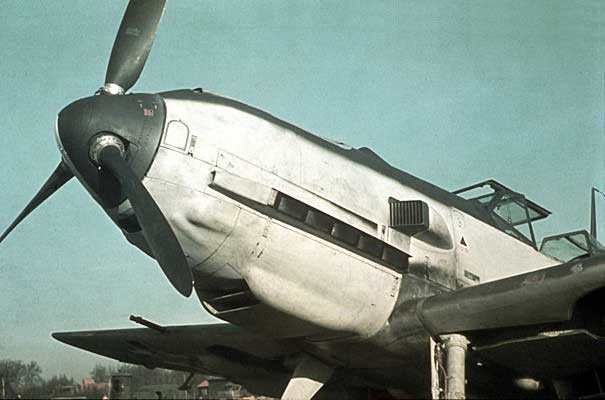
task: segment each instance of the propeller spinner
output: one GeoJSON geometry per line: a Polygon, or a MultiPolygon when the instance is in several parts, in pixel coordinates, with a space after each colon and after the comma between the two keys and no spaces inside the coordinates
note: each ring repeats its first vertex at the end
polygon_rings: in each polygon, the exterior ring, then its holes
{"type": "Polygon", "coordinates": [[[159,23],[165,7],[165,0],[130,0],[116,37],[106,74],[105,86],[98,91],[96,96],[80,99],[68,106],[60,112],[57,125],[57,141],[63,157],[62,161],[40,190],[0,238],[0,243],[32,211],[75,175],[105,209],[111,209],[128,200],[145,239],[155,258],[171,283],[184,297],[192,293],[192,274],[182,249],[172,229],[157,204],[141,182],[153,159],[161,136],[164,119],[164,105],[160,96],[151,94],[122,95],[136,83],[144,66],[154,40],[159,23]]]}

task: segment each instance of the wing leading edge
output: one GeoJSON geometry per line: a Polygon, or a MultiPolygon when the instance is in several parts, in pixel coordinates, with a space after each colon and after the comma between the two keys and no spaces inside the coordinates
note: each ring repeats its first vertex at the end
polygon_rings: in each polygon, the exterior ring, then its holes
{"type": "Polygon", "coordinates": [[[427,298],[419,302],[416,314],[433,336],[454,332],[461,332],[542,324],[570,320],[580,304],[590,308],[591,304],[585,304],[581,300],[593,295],[601,289],[605,289],[605,257],[595,257],[590,259],[562,264],[503,279],[442,294],[427,298]]]}
{"type": "Polygon", "coordinates": [[[253,392],[273,396],[280,396],[290,377],[280,360],[295,351],[288,346],[265,337],[261,337],[230,324],[210,324],[206,325],[174,326],[166,327],[165,331],[144,328],[52,333],[53,338],[69,345],[124,362],[141,365],[151,368],[162,368],[222,376],[234,382],[240,383],[253,392]]]}

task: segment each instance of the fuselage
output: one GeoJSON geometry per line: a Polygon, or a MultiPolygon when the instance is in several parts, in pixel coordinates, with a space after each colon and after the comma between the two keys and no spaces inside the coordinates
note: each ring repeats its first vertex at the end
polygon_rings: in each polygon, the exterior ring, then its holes
{"type": "MultiPolygon", "coordinates": [[[[267,320],[284,319],[275,333],[299,336],[328,335],[371,337],[385,325],[400,295],[416,297],[427,293],[400,293],[402,282],[409,273],[424,280],[437,292],[489,281],[556,264],[554,260],[541,254],[530,246],[505,234],[487,222],[468,201],[390,166],[368,149],[355,149],[320,138],[242,103],[200,91],[183,90],[161,94],[166,106],[166,118],[161,142],[144,182],[171,223],[194,271],[196,290],[206,308],[219,318],[258,328],[267,320]],[[425,201],[429,206],[432,227],[424,234],[411,237],[389,227],[389,199],[425,201]],[[385,247],[395,249],[394,262],[384,255],[385,247]],[[332,219],[323,224],[312,219],[326,215],[332,219]],[[340,234],[335,225],[343,225],[340,234]]],[[[140,243],[135,234],[126,234],[133,243],[140,243]]]]}

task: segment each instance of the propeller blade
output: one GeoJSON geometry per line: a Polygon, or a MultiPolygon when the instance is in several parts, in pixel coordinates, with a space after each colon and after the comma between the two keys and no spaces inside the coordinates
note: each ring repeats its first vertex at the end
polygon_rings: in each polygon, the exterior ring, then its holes
{"type": "Polygon", "coordinates": [[[0,243],[5,239],[20,222],[24,219],[38,206],[73,177],[73,175],[67,166],[62,162],[61,162],[34,197],[0,237],[0,243]]]}
{"type": "Polygon", "coordinates": [[[160,20],[165,8],[165,0],[130,0],[124,15],[115,40],[107,70],[105,81],[105,91],[116,94],[122,94],[132,87],[139,77],[152,47],[160,20]]]}
{"type": "Polygon", "coordinates": [[[99,165],[115,176],[131,204],[143,232],[144,236],[160,266],[171,283],[184,297],[189,297],[192,291],[192,274],[182,249],[173,231],[158,206],[144,186],[134,173],[126,161],[122,157],[121,152],[116,146],[107,146],[100,151],[98,158],[99,165]]]}

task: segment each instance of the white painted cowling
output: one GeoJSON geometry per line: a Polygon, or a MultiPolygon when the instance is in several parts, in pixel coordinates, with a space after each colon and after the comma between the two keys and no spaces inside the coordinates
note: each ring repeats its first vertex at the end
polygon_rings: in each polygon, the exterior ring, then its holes
{"type": "Polygon", "coordinates": [[[169,220],[196,271],[217,282],[244,278],[253,294],[263,303],[279,311],[330,330],[349,332],[368,337],[380,329],[392,311],[399,288],[401,274],[395,271],[286,223],[269,217],[258,210],[234,200],[209,186],[217,173],[225,173],[286,194],[390,244],[411,255],[410,265],[425,268],[428,278],[453,289],[462,279],[464,270],[469,269],[483,282],[554,264],[553,260],[540,254],[530,247],[467,214],[462,213],[431,194],[433,186],[410,176],[414,184],[408,185],[367,166],[357,163],[344,152],[328,142],[226,101],[212,101],[213,95],[200,95],[198,100],[193,92],[185,96],[165,96],[167,119],[164,139],[144,182],[169,220]],[[389,197],[401,200],[423,200],[429,205],[437,236],[428,234],[410,238],[389,228],[389,197]],[[463,235],[468,246],[460,249],[460,239],[463,235]],[[447,235],[448,231],[453,242],[439,240],[447,235]]]}

